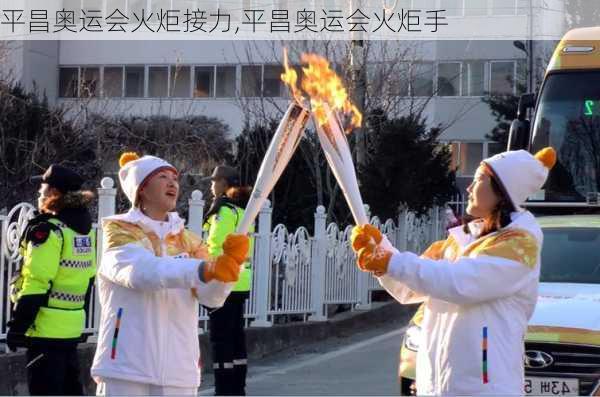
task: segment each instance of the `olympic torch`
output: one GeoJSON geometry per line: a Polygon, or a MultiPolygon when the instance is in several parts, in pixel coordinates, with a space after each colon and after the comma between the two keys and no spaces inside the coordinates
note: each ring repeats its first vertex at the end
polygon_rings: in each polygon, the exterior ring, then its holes
{"type": "Polygon", "coordinates": [[[274,135],[260,167],[254,187],[249,201],[247,205],[242,219],[237,228],[237,233],[243,234],[247,234],[251,226],[267,198],[286,166],[289,162],[301,139],[307,123],[309,119],[309,111],[296,101],[293,101],[289,106],[274,135]]]}
{"type": "Polygon", "coordinates": [[[341,127],[341,123],[336,113],[329,107],[327,103],[322,103],[324,119],[319,120],[318,113],[313,114],[319,140],[323,149],[328,163],[335,177],[339,184],[357,225],[368,224],[369,220],[365,211],[361,194],[359,190],[354,166],[348,142],[346,136],[341,127]]]}
{"type": "Polygon", "coordinates": [[[369,223],[358,186],[355,170],[348,142],[338,113],[341,113],[352,116],[349,128],[361,126],[362,121],[362,115],[354,104],[349,101],[347,92],[340,77],[332,70],[328,61],[324,58],[314,54],[304,54],[302,60],[309,65],[303,69],[304,73],[302,84],[302,89],[309,95],[312,113],[319,140],[324,151],[328,163],[341,188],[355,220],[358,225],[369,223]]]}

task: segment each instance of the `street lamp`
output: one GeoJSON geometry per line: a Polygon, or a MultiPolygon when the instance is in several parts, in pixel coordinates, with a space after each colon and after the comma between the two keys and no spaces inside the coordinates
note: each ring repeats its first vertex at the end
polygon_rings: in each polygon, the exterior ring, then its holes
{"type": "Polygon", "coordinates": [[[513,46],[522,51],[526,54],[528,63],[528,87],[527,92],[530,93],[534,91],[533,82],[533,50],[532,52],[533,44],[533,40],[528,40],[528,49],[523,41],[515,40],[513,42],[513,46]]]}

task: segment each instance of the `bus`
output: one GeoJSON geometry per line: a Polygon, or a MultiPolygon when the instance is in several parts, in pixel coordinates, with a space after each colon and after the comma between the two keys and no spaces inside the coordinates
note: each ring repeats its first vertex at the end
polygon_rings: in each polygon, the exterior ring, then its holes
{"type": "Polygon", "coordinates": [[[558,161],[550,173],[545,188],[529,199],[526,206],[533,212],[540,214],[552,214],[599,213],[600,204],[600,27],[574,29],[567,32],[556,48],[548,66],[538,94],[526,94],[520,97],[517,118],[511,124],[508,142],[508,150],[526,149],[533,153],[546,146],[551,146],[556,149],[558,161]],[[527,110],[535,107],[532,126],[526,118],[527,110]]]}

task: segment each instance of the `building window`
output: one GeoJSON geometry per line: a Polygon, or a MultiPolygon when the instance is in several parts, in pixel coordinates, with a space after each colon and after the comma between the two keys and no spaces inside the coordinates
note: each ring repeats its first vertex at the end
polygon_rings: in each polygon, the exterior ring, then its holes
{"type": "Polygon", "coordinates": [[[487,154],[484,156],[487,158],[503,152],[506,151],[506,145],[500,143],[494,142],[488,142],[487,145],[487,154]]]}
{"type": "Polygon", "coordinates": [[[412,77],[411,82],[411,96],[423,96],[428,97],[433,95],[433,89],[434,67],[433,63],[416,63],[412,65],[411,72],[412,77]]]}
{"type": "Polygon", "coordinates": [[[444,14],[446,16],[463,16],[463,0],[440,0],[440,5],[439,9],[447,10],[444,14]]]}
{"type": "Polygon", "coordinates": [[[533,0],[517,0],[517,9],[516,13],[519,15],[529,15],[531,11],[531,5],[533,0]]]}
{"type": "Polygon", "coordinates": [[[164,12],[165,14],[167,10],[171,10],[171,0],[151,0],[151,9],[153,13],[160,13],[162,9],[163,14],[164,12]]]}
{"type": "Polygon", "coordinates": [[[148,82],[148,97],[166,97],[168,94],[168,66],[151,66],[148,71],[149,75],[148,82]]]}
{"type": "Polygon", "coordinates": [[[81,67],[81,75],[79,96],[83,98],[95,97],[98,96],[100,84],[100,67],[81,67]]]}
{"type": "Polygon", "coordinates": [[[173,65],[170,69],[171,73],[170,94],[171,97],[186,98],[190,98],[191,72],[190,67],[188,66],[173,65]]]}
{"type": "Polygon", "coordinates": [[[461,94],[460,90],[461,84],[461,63],[455,62],[451,63],[439,63],[438,66],[437,91],[438,96],[460,96],[461,94]]]}
{"type": "Polygon", "coordinates": [[[122,97],[123,93],[123,67],[104,67],[103,94],[104,97],[122,97]]]}
{"type": "Polygon", "coordinates": [[[144,97],[144,90],[145,70],[143,66],[125,66],[125,97],[144,97]]]}
{"type": "MultiPolygon", "coordinates": [[[[127,15],[126,0],[107,0],[106,9],[106,15],[109,16],[117,10],[119,10],[123,15],[127,15]]],[[[115,17],[119,16],[118,12],[115,16],[115,17]]]]}
{"type": "Polygon", "coordinates": [[[264,65],[263,93],[264,97],[282,97],[284,92],[284,85],[281,79],[281,75],[284,71],[282,67],[278,65],[264,65]]]}
{"type": "Polygon", "coordinates": [[[236,66],[217,66],[216,70],[216,96],[220,98],[231,98],[236,96],[236,66]]]}
{"type": "Polygon", "coordinates": [[[73,11],[74,15],[74,23],[77,24],[81,23],[81,14],[82,4],[81,0],[63,0],[62,4],[62,8],[63,8],[67,11],[73,11]]]}
{"type": "Polygon", "coordinates": [[[491,9],[492,15],[515,15],[516,9],[516,0],[492,0],[492,7],[491,9]]]}
{"type": "Polygon", "coordinates": [[[244,97],[261,97],[261,88],[262,66],[247,65],[242,67],[241,84],[242,94],[240,94],[244,97]]]}
{"type": "Polygon", "coordinates": [[[451,146],[452,155],[451,160],[451,166],[453,170],[456,170],[457,176],[466,177],[473,176],[484,157],[484,143],[480,142],[453,142],[451,146]]]}
{"type": "Polygon", "coordinates": [[[69,67],[65,68],[60,68],[59,73],[59,96],[66,98],[73,98],[78,96],[78,81],[79,71],[77,67],[69,67]]]}
{"type": "Polygon", "coordinates": [[[512,61],[500,61],[496,62],[491,62],[490,83],[490,90],[492,95],[500,95],[513,94],[515,91],[515,63],[512,61]]]}
{"type": "Polygon", "coordinates": [[[527,91],[528,87],[527,88],[528,82],[527,84],[528,77],[527,73],[528,69],[527,62],[526,60],[520,60],[516,62],[516,89],[517,95],[523,94],[527,91]]]}
{"type": "Polygon", "coordinates": [[[204,67],[196,66],[194,70],[195,76],[194,94],[192,95],[195,97],[214,97],[214,67],[212,66],[204,67]]]}
{"type": "MultiPolygon", "coordinates": [[[[200,2],[195,0],[173,0],[172,3],[172,9],[175,10],[181,10],[182,16],[185,12],[185,10],[189,10],[191,14],[193,10],[198,10],[201,5],[201,0],[200,2]]],[[[207,16],[208,12],[205,12],[204,16],[207,16]]],[[[203,7],[202,10],[205,10],[205,7],[203,7]]]]}
{"type": "Polygon", "coordinates": [[[480,16],[487,15],[488,10],[487,9],[487,0],[465,0],[464,7],[464,16],[480,16]]]}
{"type": "Polygon", "coordinates": [[[144,10],[144,14],[147,18],[151,12],[147,4],[147,0],[127,0],[128,16],[131,23],[141,20],[142,16],[142,10],[144,10]]]}
{"type": "Polygon", "coordinates": [[[466,75],[463,78],[463,95],[470,96],[483,96],[485,91],[484,81],[485,81],[485,61],[470,61],[463,64],[463,70],[466,75]]]}

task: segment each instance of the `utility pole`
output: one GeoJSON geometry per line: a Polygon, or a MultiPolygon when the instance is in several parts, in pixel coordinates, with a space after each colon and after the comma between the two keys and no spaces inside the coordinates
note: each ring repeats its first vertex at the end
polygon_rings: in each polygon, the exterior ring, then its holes
{"type": "MultiPolygon", "coordinates": [[[[354,103],[363,116],[364,116],[367,82],[367,77],[365,61],[365,50],[363,37],[363,32],[354,32],[350,33],[352,34],[350,58],[352,85],[352,98],[354,103]]],[[[367,156],[367,145],[364,124],[367,117],[364,117],[361,128],[356,128],[353,133],[356,140],[356,161],[360,169],[366,164],[367,156]]],[[[350,0],[350,13],[361,8],[362,4],[362,0],[350,0]]]]}

